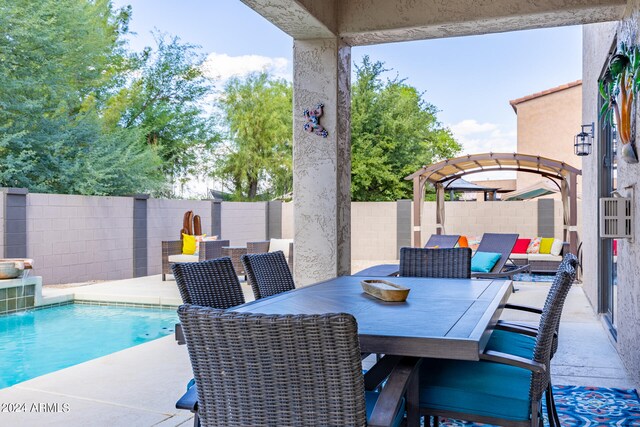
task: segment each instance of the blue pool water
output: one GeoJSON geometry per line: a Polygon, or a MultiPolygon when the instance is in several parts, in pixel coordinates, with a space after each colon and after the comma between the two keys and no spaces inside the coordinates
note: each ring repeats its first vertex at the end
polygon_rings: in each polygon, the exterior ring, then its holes
{"type": "Polygon", "coordinates": [[[103,306],[79,305],[73,304],[33,311],[23,312],[0,317],[0,389],[29,379],[156,339],[172,333],[178,316],[174,310],[103,306]]]}

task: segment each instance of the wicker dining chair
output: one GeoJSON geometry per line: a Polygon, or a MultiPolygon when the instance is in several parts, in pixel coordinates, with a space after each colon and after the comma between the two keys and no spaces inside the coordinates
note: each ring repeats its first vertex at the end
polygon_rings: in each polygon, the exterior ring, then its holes
{"type": "MultiPolygon", "coordinates": [[[[533,357],[538,328],[532,325],[500,320],[493,331],[485,349],[495,351],[506,353],[529,359],[533,357]]],[[[505,305],[505,309],[528,312],[540,315],[546,311],[550,310],[554,301],[553,297],[563,282],[555,280],[551,286],[544,305],[542,309],[528,306],[511,304],[509,303],[505,305]]],[[[553,395],[553,391],[551,379],[546,392],[547,407],[549,411],[551,426],[561,426],[557,412],[553,395]]],[[[566,254],[557,270],[565,269],[567,264],[571,265],[576,271],[579,264],[577,257],[571,254],[566,254]]],[[[560,316],[558,320],[558,325],[552,342],[551,355],[552,359],[558,349],[558,338],[560,322],[562,310],[559,310],[560,316]]]]}
{"type": "MultiPolygon", "coordinates": [[[[225,309],[245,303],[245,301],[239,281],[230,258],[225,257],[216,259],[199,262],[173,264],[171,268],[177,284],[183,303],[209,307],[217,309],[225,309]]],[[[194,413],[194,426],[200,426],[197,410],[198,406],[198,397],[194,387],[187,386],[187,391],[176,403],[176,408],[188,410],[194,413]]],[[[175,338],[178,344],[185,344],[184,326],[179,322],[175,328],[175,338]]]]}
{"type": "Polygon", "coordinates": [[[181,296],[184,303],[193,304],[221,309],[225,309],[245,303],[245,301],[241,286],[231,261],[228,257],[218,258],[218,259],[189,263],[178,263],[171,266],[181,296]]]}
{"type": "Polygon", "coordinates": [[[403,422],[405,406],[415,412],[408,417],[417,425],[418,419],[415,400],[410,403],[402,397],[417,398],[417,380],[420,363],[419,358],[406,358],[392,371],[380,393],[366,392],[360,357],[357,325],[354,317],[348,314],[292,315],[271,315],[231,312],[184,304],[177,311],[184,328],[199,400],[198,413],[202,426],[358,426],[373,425],[396,426],[403,422]]]}
{"type": "Polygon", "coordinates": [[[569,258],[556,274],[547,309],[542,313],[531,358],[527,358],[492,350],[486,350],[480,356],[480,362],[433,359],[424,363],[421,374],[420,397],[421,413],[426,416],[444,417],[507,427],[541,427],[543,418],[541,401],[543,393],[548,390],[550,378],[550,361],[554,338],[563,306],[570,288],[575,278],[575,263],[569,258]]]}
{"type": "Polygon", "coordinates": [[[409,277],[453,278],[471,278],[471,249],[467,248],[435,249],[417,248],[403,247],[400,251],[400,256],[399,275],[409,277]]]}
{"type": "Polygon", "coordinates": [[[242,255],[241,260],[247,275],[247,279],[253,291],[256,300],[283,292],[295,289],[294,281],[286,259],[282,251],[242,255]]]}

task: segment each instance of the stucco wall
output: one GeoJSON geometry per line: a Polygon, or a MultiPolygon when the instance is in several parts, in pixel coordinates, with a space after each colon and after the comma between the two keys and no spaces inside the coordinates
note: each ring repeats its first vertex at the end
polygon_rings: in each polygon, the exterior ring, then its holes
{"type": "Polygon", "coordinates": [[[282,238],[293,239],[294,235],[294,230],[293,207],[293,203],[289,202],[290,203],[282,203],[282,224],[281,228],[282,232],[282,238]]]}
{"type": "Polygon", "coordinates": [[[168,240],[178,240],[180,237],[180,231],[183,225],[183,219],[184,213],[190,210],[201,217],[201,221],[203,233],[211,236],[211,202],[207,201],[163,199],[148,199],[147,204],[147,257],[148,255],[147,266],[149,275],[157,274],[161,273],[161,242],[168,240]]]}
{"type": "MultiPolygon", "coordinates": [[[[509,202],[491,201],[445,202],[445,229],[447,234],[457,234],[469,236],[481,236],[484,232],[505,233],[517,233],[524,238],[530,238],[538,236],[538,203],[536,199],[529,201],[509,202]]],[[[422,218],[422,235],[424,244],[431,234],[436,233],[435,220],[435,202],[425,202],[422,218]]],[[[560,201],[554,199],[554,237],[561,240],[563,233],[562,206],[560,201]]],[[[581,229],[581,215],[578,219],[578,228],[581,229]]]]}
{"type": "Polygon", "coordinates": [[[51,284],[75,282],[97,279],[121,279],[133,277],[132,253],[133,243],[133,199],[126,197],[93,197],[70,195],[40,194],[29,193],[27,197],[27,256],[34,259],[35,266],[33,274],[43,276],[43,284],[51,284]]]}
{"type": "Polygon", "coordinates": [[[398,258],[396,241],[397,237],[397,202],[351,202],[351,231],[352,235],[351,250],[353,260],[393,260],[398,258]]]}
{"type": "MultiPolygon", "coordinates": [[[[517,149],[518,153],[538,155],[562,161],[573,166],[580,168],[581,160],[574,154],[573,143],[575,135],[579,132],[582,121],[582,92],[581,85],[578,85],[519,103],[517,107],[517,149]]],[[[517,172],[517,189],[526,188],[545,178],[536,174],[517,172]]],[[[582,192],[580,176],[578,182],[578,194],[582,192]]]]}
{"type": "MultiPolygon", "coordinates": [[[[591,156],[582,157],[583,183],[584,189],[582,193],[583,207],[582,211],[584,228],[582,249],[583,257],[587,262],[583,262],[583,288],[593,307],[597,310],[598,304],[598,279],[599,275],[598,258],[599,239],[598,234],[598,214],[597,210],[599,194],[598,168],[603,154],[596,139],[591,156]]],[[[590,24],[583,27],[583,93],[582,120],[586,123],[598,123],[598,95],[597,81],[606,61],[614,39],[617,23],[590,24]]]]}
{"type": "MultiPolygon", "coordinates": [[[[520,202],[445,202],[446,233],[480,237],[484,232],[510,233],[518,233],[524,238],[538,237],[538,202],[535,200],[520,202]]],[[[398,223],[397,211],[398,207],[397,202],[351,202],[351,222],[352,226],[351,257],[353,261],[375,260],[382,261],[398,260],[398,227],[405,227],[410,233],[412,221],[411,217],[403,223],[398,223]]],[[[435,202],[425,202],[422,215],[422,231],[423,245],[435,231],[435,202]]],[[[293,223],[292,204],[283,204],[282,213],[282,238],[292,238],[293,223]]],[[[562,205],[560,201],[554,199],[554,237],[561,239],[563,232],[562,205]]],[[[579,202],[578,228],[581,230],[580,200],[579,202]]]]}
{"type": "Polygon", "coordinates": [[[222,225],[222,238],[229,240],[231,245],[245,245],[247,241],[257,241],[266,239],[266,216],[267,202],[224,202],[221,209],[222,225]]]}
{"type": "MultiPolygon", "coordinates": [[[[619,240],[618,249],[617,268],[618,284],[616,304],[617,308],[617,348],[624,364],[637,383],[640,383],[640,294],[640,243],[637,238],[640,227],[640,196],[639,192],[640,164],[626,164],[623,160],[618,160],[618,191],[624,195],[633,196],[633,206],[636,213],[634,227],[636,237],[634,241],[619,240]]],[[[640,1],[629,1],[628,16],[620,23],[584,26],[583,34],[583,121],[593,121],[597,116],[598,110],[597,80],[606,63],[608,54],[614,41],[637,45],[640,41],[637,36],[640,16],[640,1]]],[[[584,238],[584,287],[594,307],[598,307],[598,294],[599,279],[598,252],[599,248],[597,203],[599,195],[598,170],[602,153],[598,142],[596,142],[593,155],[583,158],[584,182],[584,222],[592,232],[584,238]]],[[[638,125],[640,109],[636,109],[636,147],[638,143],[638,125]]]]}

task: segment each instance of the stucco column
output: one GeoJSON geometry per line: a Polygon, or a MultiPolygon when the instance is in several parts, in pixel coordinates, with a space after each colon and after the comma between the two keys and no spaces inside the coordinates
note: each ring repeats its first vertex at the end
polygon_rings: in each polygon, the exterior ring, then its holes
{"type": "Polygon", "coordinates": [[[294,276],[298,286],[350,273],[350,185],[351,177],[350,122],[350,91],[351,47],[337,39],[294,40],[294,147],[293,152],[294,198],[294,276]],[[314,109],[318,103],[324,104],[324,111],[319,123],[329,132],[326,138],[304,130],[305,119],[302,112],[306,109],[314,109]]]}

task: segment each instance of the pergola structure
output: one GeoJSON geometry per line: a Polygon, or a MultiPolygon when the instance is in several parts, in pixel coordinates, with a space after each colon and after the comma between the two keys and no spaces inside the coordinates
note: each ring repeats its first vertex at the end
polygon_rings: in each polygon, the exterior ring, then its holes
{"type": "Polygon", "coordinates": [[[444,233],[445,227],[444,193],[446,185],[450,182],[466,175],[490,171],[517,171],[538,174],[549,179],[557,185],[562,196],[564,231],[563,236],[565,240],[569,240],[571,252],[575,254],[577,250],[578,239],[577,230],[577,176],[582,174],[581,170],[560,161],[539,156],[514,153],[484,153],[464,156],[446,160],[429,166],[425,166],[404,179],[413,181],[413,207],[414,211],[413,228],[413,245],[419,248],[422,244],[421,227],[421,219],[425,188],[428,183],[436,188],[436,225],[438,234],[444,233]]]}

